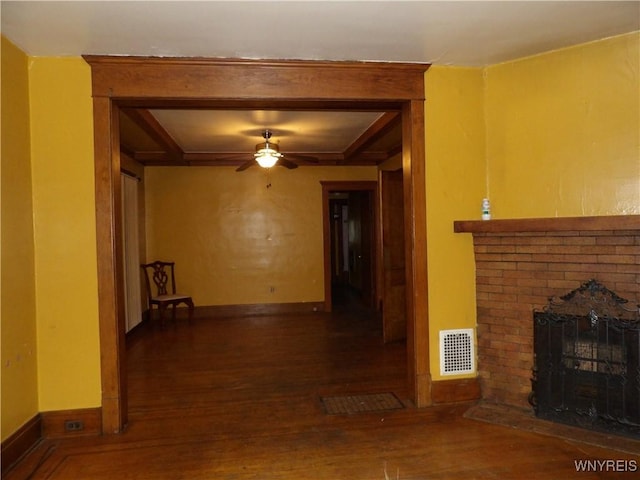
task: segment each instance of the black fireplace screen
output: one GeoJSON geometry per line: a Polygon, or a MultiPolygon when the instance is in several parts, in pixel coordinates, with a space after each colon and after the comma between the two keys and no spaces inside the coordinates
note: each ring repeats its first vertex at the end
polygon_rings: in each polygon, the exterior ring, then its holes
{"type": "Polygon", "coordinates": [[[551,298],[544,311],[534,311],[534,363],[531,394],[529,400],[538,417],[594,430],[621,434],[640,438],[640,306],[628,307],[628,302],[594,280],[590,280],[577,289],[559,298],[551,298]]]}

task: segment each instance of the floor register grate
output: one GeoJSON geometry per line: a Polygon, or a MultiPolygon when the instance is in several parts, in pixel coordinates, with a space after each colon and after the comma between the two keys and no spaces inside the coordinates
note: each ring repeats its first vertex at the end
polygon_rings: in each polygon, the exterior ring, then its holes
{"type": "Polygon", "coordinates": [[[404,408],[402,402],[392,393],[377,393],[373,394],[368,394],[322,397],[320,397],[326,413],[330,415],[348,415],[353,414],[377,412],[400,409],[404,408]]]}

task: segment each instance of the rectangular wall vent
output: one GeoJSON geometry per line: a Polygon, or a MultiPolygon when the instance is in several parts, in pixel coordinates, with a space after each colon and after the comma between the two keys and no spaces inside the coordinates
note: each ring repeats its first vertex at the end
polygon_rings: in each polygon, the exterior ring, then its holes
{"type": "Polygon", "coordinates": [[[450,375],[475,373],[475,353],[473,329],[457,329],[455,330],[446,330],[440,331],[440,371],[441,375],[450,375]]]}

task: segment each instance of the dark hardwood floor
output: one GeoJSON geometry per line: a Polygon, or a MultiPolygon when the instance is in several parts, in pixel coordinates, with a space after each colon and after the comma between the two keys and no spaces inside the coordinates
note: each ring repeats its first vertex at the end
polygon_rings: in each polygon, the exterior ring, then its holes
{"type": "Polygon", "coordinates": [[[575,460],[609,460],[640,461],[636,455],[463,417],[470,404],[414,409],[407,400],[405,346],[401,343],[382,345],[378,321],[361,310],[356,313],[342,307],[337,313],[233,318],[199,319],[188,325],[185,321],[163,329],[144,326],[129,338],[127,356],[129,380],[129,424],[126,432],[115,436],[74,438],[44,441],[5,478],[9,479],[94,480],[154,479],[225,480],[266,479],[421,479],[498,479],[637,478],[638,472],[576,472],[575,460]],[[404,409],[383,412],[332,416],[324,413],[320,396],[374,392],[392,392],[406,404],[404,409]]]}

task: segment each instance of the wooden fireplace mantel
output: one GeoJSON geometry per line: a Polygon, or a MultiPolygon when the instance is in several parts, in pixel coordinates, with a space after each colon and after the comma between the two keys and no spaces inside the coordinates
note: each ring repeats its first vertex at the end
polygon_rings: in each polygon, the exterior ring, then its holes
{"type": "Polygon", "coordinates": [[[640,215],[619,215],[617,216],[596,216],[574,217],[532,218],[487,220],[476,220],[454,221],[454,233],[501,233],[524,232],[596,231],[609,230],[640,230],[640,215]]]}

